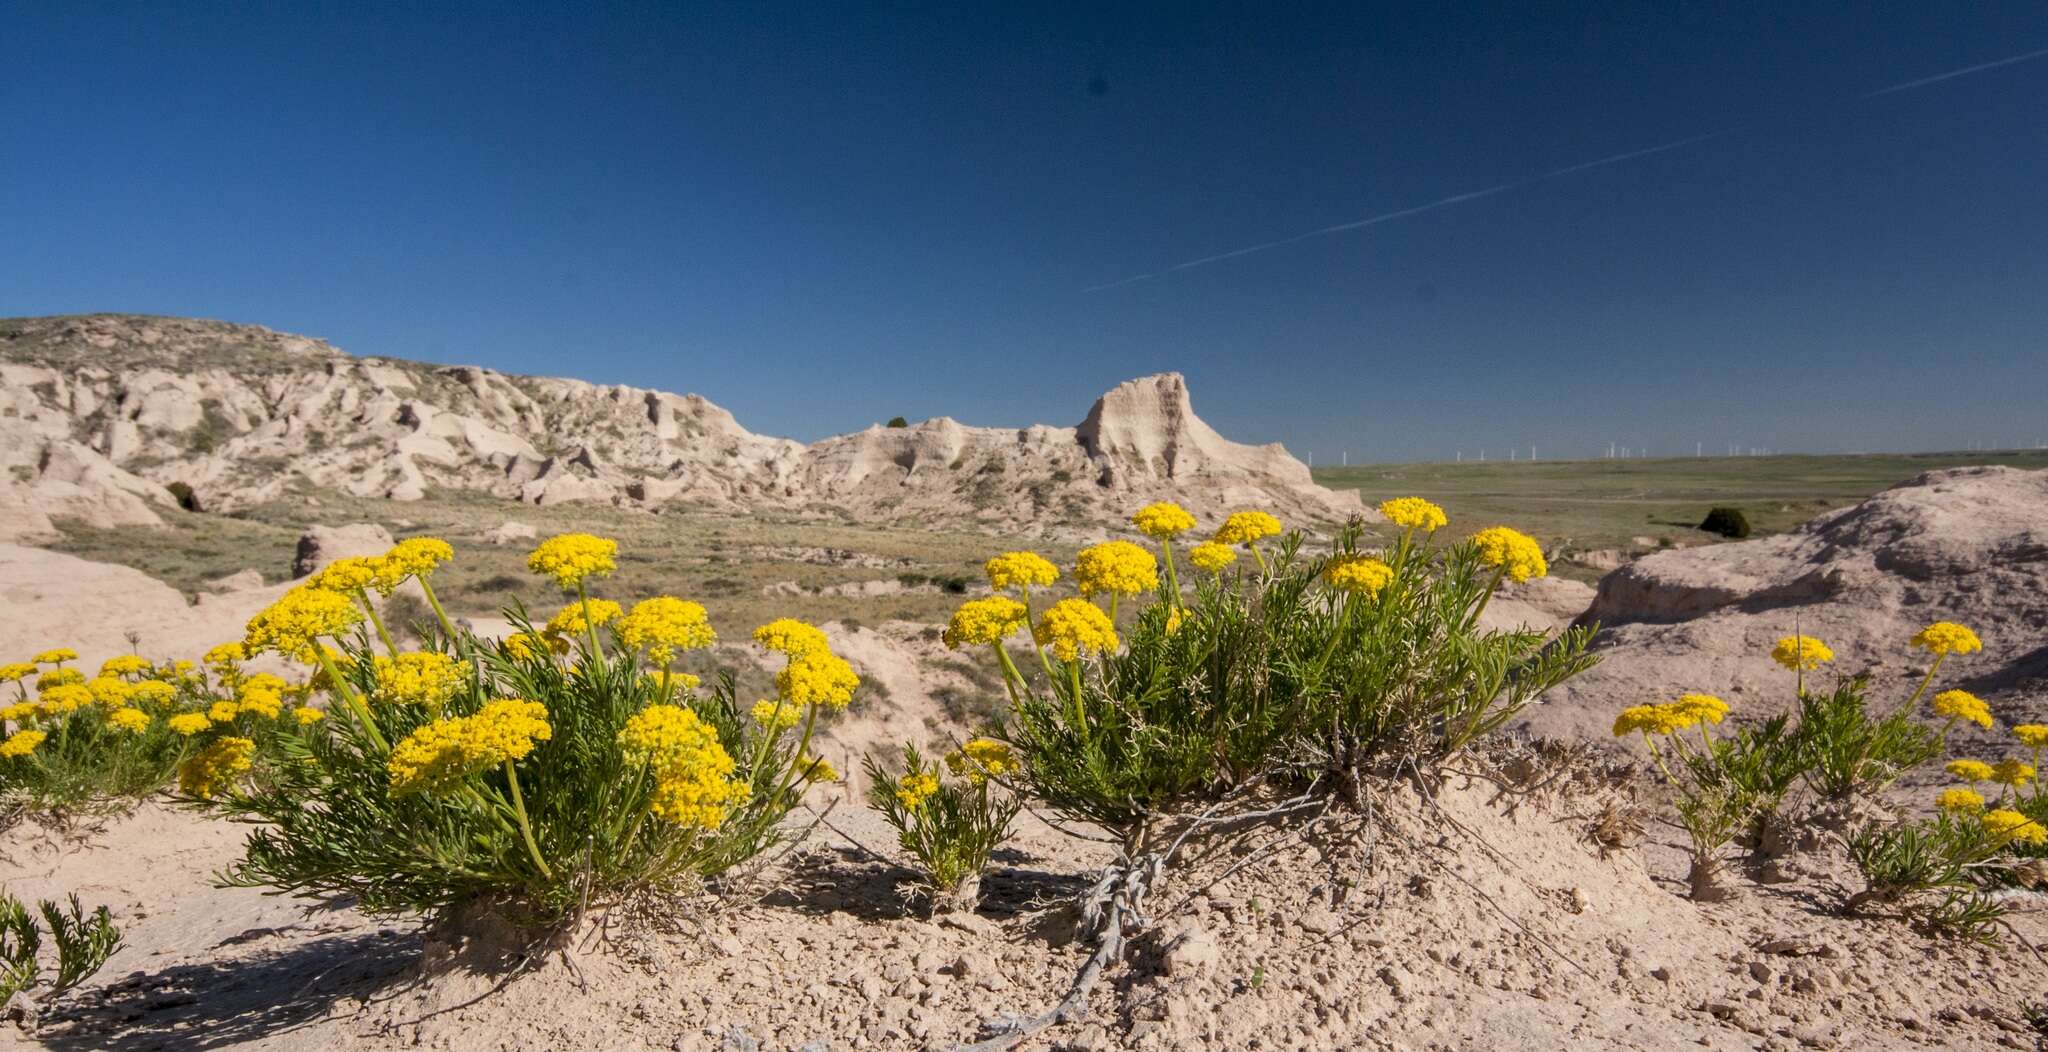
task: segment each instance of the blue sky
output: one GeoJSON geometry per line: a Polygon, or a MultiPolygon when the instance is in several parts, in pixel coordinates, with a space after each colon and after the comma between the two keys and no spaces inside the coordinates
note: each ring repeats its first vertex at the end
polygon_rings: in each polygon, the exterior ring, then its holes
{"type": "Polygon", "coordinates": [[[1189,374],[1198,411],[1225,433],[1333,461],[1432,459],[1533,444],[1547,457],[1636,448],[1920,449],[2048,440],[2048,55],[1870,98],[1875,89],[2048,49],[2048,6],[1922,4],[1346,5],[807,5],[19,4],[0,1],[9,50],[0,89],[0,315],[125,311],[218,317],[322,336],[350,350],[701,392],[759,431],[812,439],[900,414],[994,424],[1077,423],[1094,395],[1123,378],[1172,368],[1189,374]],[[1178,271],[1173,265],[1504,185],[1472,200],[1178,271]],[[1721,130],[1714,139],[1543,179],[1541,174],[1721,130]]]}

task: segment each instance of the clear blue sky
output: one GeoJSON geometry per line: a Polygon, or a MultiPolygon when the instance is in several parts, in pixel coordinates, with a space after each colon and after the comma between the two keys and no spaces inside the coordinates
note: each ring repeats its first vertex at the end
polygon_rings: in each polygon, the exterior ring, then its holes
{"type": "Polygon", "coordinates": [[[1794,450],[1951,448],[2048,436],[2048,56],[1867,98],[1887,86],[2048,49],[2048,5],[2024,4],[1682,4],[1159,7],[941,4],[855,11],[850,5],[176,4],[0,3],[0,314],[130,311],[227,318],[326,337],[349,350],[702,392],[758,431],[811,439],[901,414],[995,424],[1076,423],[1096,394],[1122,378],[1171,368],[1189,374],[1199,412],[1233,438],[1282,441],[1319,462],[1449,458],[1454,450],[1536,445],[1544,456],[1591,455],[1612,441],[1666,452],[1746,444],[1794,450]],[[1177,271],[1173,265],[1508,184],[1486,196],[1177,271]],[[1706,141],[1528,182],[1541,174],[1730,128],[1706,141]]]}

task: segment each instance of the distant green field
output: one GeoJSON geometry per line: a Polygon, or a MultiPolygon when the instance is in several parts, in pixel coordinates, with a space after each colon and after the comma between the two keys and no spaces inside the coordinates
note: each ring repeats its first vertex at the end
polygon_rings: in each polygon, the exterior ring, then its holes
{"type": "Polygon", "coordinates": [[[1692,529],[1713,505],[1731,505],[1743,509],[1758,534],[1781,532],[1824,511],[1850,504],[1928,470],[1967,465],[1995,464],[2048,469],[2048,451],[2028,450],[1990,453],[1734,457],[1396,464],[1314,469],[1315,481],[1327,487],[1359,490],[1369,505],[1391,496],[1418,495],[1445,506],[1456,531],[1467,532],[1498,523],[1514,525],[1553,545],[1582,549],[1630,548],[1635,538],[1693,544],[1713,539],[1692,529]]]}

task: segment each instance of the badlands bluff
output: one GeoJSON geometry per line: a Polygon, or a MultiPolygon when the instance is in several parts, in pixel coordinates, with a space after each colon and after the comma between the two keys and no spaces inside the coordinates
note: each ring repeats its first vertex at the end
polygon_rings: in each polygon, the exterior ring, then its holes
{"type": "Polygon", "coordinates": [[[50,516],[76,517],[100,526],[151,524],[179,501],[214,512],[275,499],[295,484],[325,487],[367,497],[417,501],[433,491],[475,491],[528,502],[820,509],[869,521],[1092,521],[1121,516],[1147,499],[1168,495],[1206,511],[1254,505],[1314,521],[1361,513],[1356,495],[1318,488],[1306,467],[1277,444],[1255,447],[1226,440],[1194,414],[1183,377],[1169,373],[1129,381],[1101,396],[1077,427],[973,428],[943,417],[902,428],[875,427],[811,444],[753,434],[725,410],[700,396],[347,354],[322,341],[248,325],[163,317],[94,315],[0,320],[0,539],[26,540],[49,532],[50,516]]]}

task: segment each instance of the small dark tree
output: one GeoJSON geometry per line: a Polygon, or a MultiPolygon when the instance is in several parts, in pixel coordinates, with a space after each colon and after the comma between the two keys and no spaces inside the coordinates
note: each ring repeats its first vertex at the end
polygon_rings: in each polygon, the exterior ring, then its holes
{"type": "Polygon", "coordinates": [[[174,481],[167,484],[165,488],[175,500],[181,509],[195,512],[201,510],[197,495],[190,485],[182,481],[174,481]]]}
{"type": "Polygon", "coordinates": [[[1697,529],[1732,539],[1742,539],[1751,535],[1751,527],[1743,511],[1738,508],[1726,506],[1717,506],[1710,510],[1697,529]]]}
{"type": "Polygon", "coordinates": [[[910,425],[905,417],[897,416],[890,419],[887,423],[887,428],[906,428],[910,425]]]}

